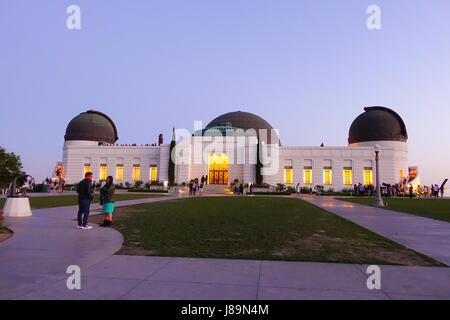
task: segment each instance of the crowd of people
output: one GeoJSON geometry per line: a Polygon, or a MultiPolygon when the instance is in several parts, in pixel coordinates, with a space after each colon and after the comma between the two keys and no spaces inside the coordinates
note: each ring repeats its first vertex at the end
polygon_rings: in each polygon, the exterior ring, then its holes
{"type": "Polygon", "coordinates": [[[44,184],[48,186],[47,188],[47,192],[55,193],[56,192],[62,193],[64,189],[65,181],[65,179],[61,177],[62,178],[48,178],[48,177],[44,180],[44,184]]]}
{"type": "MultiPolygon", "coordinates": [[[[410,184],[400,185],[402,184],[389,184],[383,183],[381,186],[381,192],[383,196],[389,197],[393,196],[395,197],[401,194],[406,194],[412,197],[416,196],[421,197],[439,197],[439,193],[442,198],[444,197],[444,187],[439,187],[436,183],[429,186],[422,186],[418,185],[416,189],[410,184]]],[[[373,184],[366,185],[360,184],[354,184],[353,190],[355,195],[360,196],[364,195],[371,196],[375,195],[375,188],[373,184]]]]}
{"type": "Polygon", "coordinates": [[[189,195],[201,195],[203,191],[203,187],[208,183],[208,176],[203,174],[200,180],[200,184],[198,178],[196,178],[190,181],[188,186],[189,188],[189,195]]]}
{"type": "Polygon", "coordinates": [[[440,187],[436,184],[433,184],[429,186],[420,186],[419,184],[416,190],[416,193],[418,197],[439,197],[439,193],[440,193],[442,198],[444,197],[444,187],[440,187]]]}

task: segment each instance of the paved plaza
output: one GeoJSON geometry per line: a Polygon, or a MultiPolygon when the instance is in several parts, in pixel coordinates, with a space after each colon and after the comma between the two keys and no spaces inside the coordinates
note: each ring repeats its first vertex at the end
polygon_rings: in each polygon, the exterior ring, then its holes
{"type": "MultiPolygon", "coordinates": [[[[33,210],[33,216],[28,218],[6,218],[5,222],[14,232],[14,236],[0,244],[0,299],[264,299],[450,299],[450,267],[421,267],[381,266],[381,290],[369,290],[366,285],[368,276],[365,265],[298,262],[209,259],[132,256],[113,255],[122,246],[123,238],[119,232],[109,228],[95,228],[88,231],[75,229],[76,206],[65,207],[33,210]],[[81,290],[69,290],[66,286],[68,265],[80,265],[82,275],[81,290]]],[[[302,198],[417,251],[428,255],[449,265],[450,223],[324,198],[303,196],[302,198]]],[[[139,199],[117,202],[117,206],[172,200],[179,196],[169,196],[162,198],[139,199]]],[[[93,205],[92,209],[99,209],[100,205],[93,205]]]]}

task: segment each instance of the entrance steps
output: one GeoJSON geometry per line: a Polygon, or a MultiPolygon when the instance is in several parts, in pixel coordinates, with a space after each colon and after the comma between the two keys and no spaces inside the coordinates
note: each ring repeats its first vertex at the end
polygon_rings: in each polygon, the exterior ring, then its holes
{"type": "Polygon", "coordinates": [[[203,194],[228,194],[229,190],[229,186],[227,185],[212,184],[208,184],[203,186],[203,194]]]}

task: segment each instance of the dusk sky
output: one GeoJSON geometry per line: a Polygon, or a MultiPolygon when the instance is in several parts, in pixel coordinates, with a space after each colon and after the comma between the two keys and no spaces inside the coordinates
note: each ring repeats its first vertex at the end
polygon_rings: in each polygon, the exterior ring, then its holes
{"type": "Polygon", "coordinates": [[[57,1],[1,0],[0,5],[0,146],[22,156],[25,170],[39,181],[50,175],[56,162],[61,161],[65,130],[69,121],[81,112],[92,109],[107,113],[118,126],[119,143],[157,143],[158,134],[162,132],[167,143],[173,126],[193,130],[194,120],[201,120],[205,125],[220,114],[240,110],[257,114],[279,130],[282,144],[289,146],[347,145],[349,126],[366,106],[384,106],[394,109],[404,120],[408,131],[409,165],[418,165],[422,184],[441,183],[444,178],[450,178],[450,0],[417,1],[345,0],[274,1],[256,0],[125,1],[87,0],[57,1]],[[78,5],[81,10],[81,30],[69,30],[66,25],[68,5],[78,5]],[[366,25],[368,5],[378,5],[381,10],[381,30],[369,30],[366,25]]]}

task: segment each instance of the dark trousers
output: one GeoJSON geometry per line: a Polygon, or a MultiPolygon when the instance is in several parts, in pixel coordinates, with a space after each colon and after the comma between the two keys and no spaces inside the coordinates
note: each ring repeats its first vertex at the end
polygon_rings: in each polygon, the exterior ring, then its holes
{"type": "Polygon", "coordinates": [[[78,226],[85,226],[87,225],[90,209],[90,207],[91,201],[87,199],[82,199],[78,201],[79,206],[78,217],[77,215],[78,222],[78,226]],[[84,213],[84,217],[83,215],[84,213]]]}

